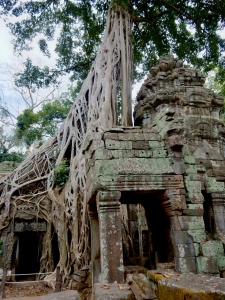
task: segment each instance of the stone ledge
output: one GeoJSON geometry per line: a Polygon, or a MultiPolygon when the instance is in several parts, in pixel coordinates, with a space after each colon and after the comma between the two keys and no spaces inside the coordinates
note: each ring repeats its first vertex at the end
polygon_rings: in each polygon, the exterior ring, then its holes
{"type": "Polygon", "coordinates": [[[225,279],[222,278],[190,273],[181,275],[170,270],[165,271],[161,270],[153,270],[148,272],[148,278],[156,293],[158,299],[163,300],[181,300],[185,299],[192,300],[225,300],[225,279]]]}

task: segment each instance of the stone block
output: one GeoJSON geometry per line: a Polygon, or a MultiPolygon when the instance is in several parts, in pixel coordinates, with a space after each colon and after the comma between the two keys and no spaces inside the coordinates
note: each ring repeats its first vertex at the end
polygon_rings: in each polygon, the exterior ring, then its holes
{"type": "Polygon", "coordinates": [[[122,141],[129,141],[144,140],[144,134],[142,132],[138,132],[128,131],[129,132],[119,133],[118,134],[118,139],[122,141]]]}
{"type": "Polygon", "coordinates": [[[208,177],[207,175],[206,179],[205,184],[206,182],[206,191],[209,193],[221,193],[219,192],[223,193],[224,191],[224,182],[217,182],[215,178],[213,177],[208,177]]]}
{"type": "Polygon", "coordinates": [[[203,204],[187,204],[187,209],[192,210],[196,210],[203,209],[203,204]]]}
{"type": "Polygon", "coordinates": [[[219,199],[225,199],[225,193],[212,193],[211,196],[212,198],[219,199]]]}
{"type": "Polygon", "coordinates": [[[204,210],[202,209],[184,209],[183,211],[183,215],[188,216],[203,216],[204,212],[204,210]]]}
{"type": "Polygon", "coordinates": [[[88,150],[88,152],[90,156],[91,159],[92,156],[94,151],[96,151],[98,149],[103,149],[105,148],[104,141],[100,140],[92,140],[88,150]]]}
{"type": "Polygon", "coordinates": [[[95,165],[95,177],[103,175],[113,175],[118,174],[116,175],[135,174],[157,174],[161,175],[164,174],[173,173],[170,165],[168,159],[156,158],[158,159],[152,159],[138,158],[124,158],[112,160],[96,160],[95,165]]]}
{"type": "Polygon", "coordinates": [[[102,284],[96,283],[93,288],[93,300],[135,300],[135,297],[132,291],[130,290],[128,285],[126,284],[116,285],[118,284],[108,284],[104,286],[102,284]]]}
{"type": "Polygon", "coordinates": [[[97,140],[101,141],[102,137],[102,133],[96,133],[98,132],[87,135],[83,143],[82,150],[83,152],[87,150],[88,149],[90,145],[93,140],[97,140]]]}
{"type": "Polygon", "coordinates": [[[145,140],[144,133],[140,132],[134,132],[133,135],[135,140],[137,141],[141,141],[145,140]]]}
{"type": "Polygon", "coordinates": [[[185,155],[184,158],[184,162],[187,164],[195,164],[195,157],[190,155],[185,155]]]}
{"type": "Polygon", "coordinates": [[[142,149],[147,150],[149,149],[149,145],[147,141],[132,141],[132,149],[138,149],[136,150],[142,149]]]}
{"type": "Polygon", "coordinates": [[[148,299],[151,300],[155,299],[156,300],[157,298],[150,285],[148,281],[148,280],[144,274],[138,274],[134,275],[132,274],[128,274],[127,278],[127,282],[128,282],[135,296],[135,299],[138,300],[148,299]]]}
{"type": "Polygon", "coordinates": [[[134,151],[134,155],[135,157],[150,158],[152,157],[152,151],[150,150],[132,150],[134,151]]]}
{"type": "Polygon", "coordinates": [[[197,269],[197,273],[203,273],[216,274],[218,273],[217,258],[215,257],[208,257],[198,256],[200,257],[196,257],[197,269]]]}
{"type": "MultiPolygon", "coordinates": [[[[171,231],[171,237],[174,244],[185,244],[192,243],[192,239],[190,235],[189,235],[187,231],[171,231]]],[[[177,216],[176,218],[178,218],[177,216]]]]}
{"type": "Polygon", "coordinates": [[[112,159],[111,158],[111,150],[103,149],[99,149],[95,151],[95,159],[100,160],[112,159]]]}
{"type": "Polygon", "coordinates": [[[190,181],[185,178],[185,186],[190,196],[195,193],[201,193],[201,181],[190,181]]]}
{"type": "Polygon", "coordinates": [[[161,148],[153,150],[152,151],[152,157],[155,158],[166,158],[167,156],[167,151],[163,149],[159,149],[161,148]]]}
{"type": "Polygon", "coordinates": [[[170,158],[171,165],[175,174],[184,174],[185,172],[185,165],[182,158],[180,158],[172,157],[174,158],[170,158]]]}
{"type": "Polygon", "coordinates": [[[206,235],[205,231],[200,229],[201,230],[188,230],[188,235],[192,238],[193,242],[198,243],[200,243],[206,241],[206,235]]]}
{"type": "Polygon", "coordinates": [[[217,230],[223,232],[225,231],[225,210],[224,203],[222,203],[224,200],[225,199],[220,200],[217,202],[216,199],[213,199],[213,207],[215,219],[217,230]],[[218,203],[219,202],[220,202],[220,204],[218,203]]]}
{"type": "Polygon", "coordinates": [[[204,202],[204,198],[201,192],[199,193],[189,193],[188,191],[187,196],[189,201],[193,204],[200,204],[204,202]]]}
{"type": "Polygon", "coordinates": [[[198,243],[193,243],[194,248],[195,252],[195,256],[199,256],[200,254],[200,244],[198,243]]]}
{"type": "Polygon", "coordinates": [[[190,155],[189,148],[188,144],[184,144],[182,148],[182,153],[184,156],[189,155],[190,155]]]}
{"type": "Polygon", "coordinates": [[[110,140],[106,140],[105,143],[106,149],[114,150],[127,149],[132,149],[132,142],[130,141],[122,141],[110,140]]]}
{"type": "Polygon", "coordinates": [[[197,174],[197,169],[198,169],[196,165],[193,165],[185,164],[185,172],[187,175],[190,174],[197,174]]]}
{"type": "Polygon", "coordinates": [[[203,179],[202,175],[196,174],[191,174],[184,176],[185,182],[188,181],[186,182],[191,181],[202,181],[203,179]]]}
{"type": "Polygon", "coordinates": [[[164,148],[164,142],[158,141],[149,141],[149,146],[151,149],[158,148],[164,148]]]}
{"type": "Polygon", "coordinates": [[[144,137],[146,141],[161,141],[161,136],[158,134],[153,132],[149,133],[150,132],[144,132],[144,137]]]}
{"type": "Polygon", "coordinates": [[[176,231],[181,231],[180,222],[179,224],[178,217],[176,216],[171,216],[170,218],[171,230],[176,231]]]}
{"type": "Polygon", "coordinates": [[[113,140],[118,140],[118,133],[112,132],[105,132],[103,136],[103,140],[108,140],[106,139],[113,140]]]}
{"type": "Polygon", "coordinates": [[[217,264],[220,272],[221,271],[225,271],[225,256],[217,256],[217,264]]]}
{"type": "Polygon", "coordinates": [[[195,273],[196,271],[196,266],[195,257],[191,257],[179,258],[176,257],[175,260],[175,267],[176,271],[183,273],[187,273],[191,272],[195,273]]]}
{"type": "Polygon", "coordinates": [[[201,252],[204,257],[211,257],[222,256],[224,255],[224,251],[222,242],[218,241],[208,241],[201,244],[201,252]]]}
{"type": "Polygon", "coordinates": [[[175,256],[178,257],[182,258],[183,257],[194,257],[195,255],[195,249],[193,243],[188,243],[190,244],[174,244],[174,248],[175,256]]]}
{"type": "Polygon", "coordinates": [[[54,293],[47,295],[42,296],[40,299],[43,300],[66,300],[64,299],[71,300],[79,300],[80,298],[78,292],[74,290],[69,290],[65,291],[54,293]]]}
{"type": "Polygon", "coordinates": [[[204,229],[205,227],[203,217],[195,216],[179,216],[178,219],[180,223],[181,229],[182,230],[189,230],[204,229]]]}
{"type": "Polygon", "coordinates": [[[109,128],[104,131],[104,134],[106,132],[110,132],[123,133],[124,131],[124,129],[120,127],[111,127],[113,128],[109,128]]]}

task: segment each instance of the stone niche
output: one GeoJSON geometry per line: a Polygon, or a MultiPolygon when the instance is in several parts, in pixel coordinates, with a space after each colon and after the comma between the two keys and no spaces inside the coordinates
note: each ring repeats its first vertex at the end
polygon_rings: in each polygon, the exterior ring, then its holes
{"type": "Polygon", "coordinates": [[[124,265],[129,264],[140,265],[153,269],[166,263],[170,267],[174,266],[176,271],[183,273],[191,272],[195,273],[219,275],[223,276],[225,269],[224,245],[225,241],[225,190],[224,186],[225,176],[225,129],[221,112],[223,104],[223,98],[203,86],[206,78],[201,72],[188,66],[168,55],[158,61],[138,93],[134,115],[135,127],[120,127],[108,129],[103,133],[94,133],[86,138],[83,149],[86,161],[89,213],[91,222],[93,283],[124,282],[124,265]]]}

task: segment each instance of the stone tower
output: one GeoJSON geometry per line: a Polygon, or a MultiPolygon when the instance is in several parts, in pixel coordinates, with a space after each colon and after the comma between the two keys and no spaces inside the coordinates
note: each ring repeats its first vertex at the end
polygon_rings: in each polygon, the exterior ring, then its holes
{"type": "Polygon", "coordinates": [[[151,74],[142,86],[137,97],[138,103],[135,108],[134,116],[136,125],[140,125],[144,128],[154,129],[158,132],[165,143],[165,147],[174,173],[183,175],[184,189],[181,196],[177,197],[177,192],[173,195],[171,203],[165,208],[168,214],[173,214],[172,207],[179,207],[173,218],[174,229],[172,234],[175,253],[176,268],[180,271],[194,271],[198,273],[216,273],[224,270],[225,260],[223,248],[225,229],[225,213],[224,209],[225,199],[224,187],[225,175],[225,130],[223,117],[221,113],[224,99],[211,90],[204,87],[205,77],[200,71],[183,65],[181,61],[175,59],[170,54],[160,59],[151,70],[151,74]],[[189,244],[187,237],[192,239],[193,244],[189,244]]]}

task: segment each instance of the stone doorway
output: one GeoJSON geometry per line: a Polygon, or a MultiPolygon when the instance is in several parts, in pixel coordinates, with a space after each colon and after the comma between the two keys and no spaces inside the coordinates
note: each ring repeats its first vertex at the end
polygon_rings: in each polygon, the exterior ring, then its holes
{"type": "MultiPolygon", "coordinates": [[[[132,245],[128,245],[129,251],[127,249],[123,249],[125,254],[129,253],[131,258],[124,257],[124,264],[128,265],[130,261],[133,264],[140,265],[150,269],[156,269],[158,263],[170,263],[174,261],[174,254],[172,242],[170,234],[171,229],[170,220],[162,206],[160,199],[160,193],[138,193],[122,192],[121,201],[122,205],[126,204],[129,218],[129,234],[132,241],[132,245]]],[[[126,248],[126,243],[123,242],[123,247],[126,248]]]]}
{"type": "Polygon", "coordinates": [[[14,237],[14,247],[12,257],[12,262],[14,265],[15,274],[26,274],[22,276],[16,275],[15,278],[17,281],[30,280],[35,280],[37,276],[32,273],[38,273],[40,269],[40,263],[41,253],[42,249],[43,235],[37,232],[31,232],[24,232],[16,233],[14,237]],[[27,275],[32,274],[34,275],[27,275]]]}

